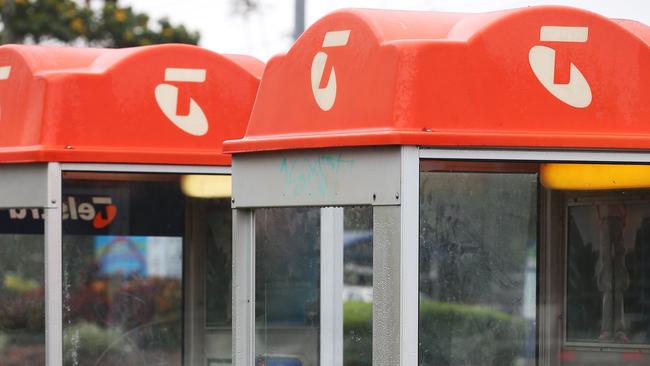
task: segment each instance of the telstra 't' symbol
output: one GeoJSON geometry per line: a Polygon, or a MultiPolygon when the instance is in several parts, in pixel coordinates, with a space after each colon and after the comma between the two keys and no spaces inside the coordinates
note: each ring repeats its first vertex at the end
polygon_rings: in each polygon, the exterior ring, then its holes
{"type": "MultiPolygon", "coordinates": [[[[311,69],[311,82],[312,92],[319,107],[324,111],[330,110],[334,104],[336,97],[337,87],[336,72],[332,66],[327,84],[324,88],[320,87],[321,81],[323,77],[328,56],[326,52],[320,51],[313,58],[311,69]]],[[[322,48],[339,47],[347,45],[351,30],[343,30],[341,31],[331,31],[326,33],[322,44],[322,48]]]]}
{"type": "MultiPolygon", "coordinates": [[[[535,75],[541,84],[554,96],[563,102],[575,108],[584,108],[590,106],[592,99],[592,93],[589,84],[576,65],[570,62],[570,78],[568,83],[564,84],[559,84],[554,81],[556,62],[556,51],[552,48],[540,45],[534,45],[529,52],[529,63],[535,75]]],[[[555,42],[585,43],[588,39],[588,27],[542,26],[540,30],[540,41],[555,42]]]]}

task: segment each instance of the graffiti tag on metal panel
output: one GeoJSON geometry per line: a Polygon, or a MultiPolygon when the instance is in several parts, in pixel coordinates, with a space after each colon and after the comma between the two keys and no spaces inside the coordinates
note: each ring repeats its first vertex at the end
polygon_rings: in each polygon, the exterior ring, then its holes
{"type": "Polygon", "coordinates": [[[293,196],[305,196],[317,195],[323,197],[333,197],[337,195],[338,189],[338,185],[341,174],[352,170],[354,165],[354,160],[349,159],[345,159],[339,154],[323,154],[316,157],[294,158],[282,158],[280,164],[280,173],[284,182],[285,194],[289,194],[293,196]]]}

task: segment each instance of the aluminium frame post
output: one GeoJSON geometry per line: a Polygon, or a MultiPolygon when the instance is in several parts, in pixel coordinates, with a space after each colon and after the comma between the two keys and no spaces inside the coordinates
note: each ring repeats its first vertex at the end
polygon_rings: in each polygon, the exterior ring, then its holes
{"type": "Polygon", "coordinates": [[[372,366],[400,366],[400,340],[401,336],[400,315],[400,274],[401,270],[399,241],[400,237],[400,206],[373,206],[373,293],[372,316],[372,366]]]}
{"type": "Polygon", "coordinates": [[[400,171],[392,174],[400,174],[400,191],[395,193],[400,200],[398,205],[373,206],[373,366],[406,366],[417,365],[418,357],[418,273],[419,182],[419,151],[417,147],[403,145],[400,150],[400,171]]]}
{"type": "Polygon", "coordinates": [[[45,334],[46,366],[61,365],[63,360],[63,323],[62,319],[63,305],[62,291],[63,287],[62,256],[62,177],[60,163],[48,163],[47,170],[47,202],[45,208],[47,212],[45,220],[44,245],[45,255],[45,321],[45,334]]]}
{"type": "Polygon", "coordinates": [[[255,244],[254,211],[250,209],[233,209],[233,263],[232,267],[233,273],[232,287],[233,305],[233,323],[232,358],[234,366],[249,366],[254,365],[255,359],[255,244]]]}
{"type": "Polygon", "coordinates": [[[419,321],[419,181],[419,148],[414,146],[401,146],[401,194],[400,217],[400,300],[401,304],[400,313],[400,366],[418,365],[419,321]]]}
{"type": "Polygon", "coordinates": [[[340,207],[321,208],[321,263],[320,318],[321,327],[320,342],[320,365],[343,366],[343,281],[344,251],[343,242],[344,220],[344,209],[340,207]]]}

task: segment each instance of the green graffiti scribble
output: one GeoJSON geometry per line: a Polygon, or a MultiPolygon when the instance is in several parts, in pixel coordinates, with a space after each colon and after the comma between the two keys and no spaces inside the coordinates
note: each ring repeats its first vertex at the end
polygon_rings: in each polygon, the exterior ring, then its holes
{"type": "Polygon", "coordinates": [[[336,193],[337,185],[339,177],[343,169],[351,170],[354,164],[354,160],[347,159],[343,159],[341,154],[323,154],[313,158],[303,158],[293,159],[283,158],[280,163],[280,173],[283,177],[286,191],[296,196],[300,196],[312,192],[316,192],[323,197],[333,197],[336,193]]]}

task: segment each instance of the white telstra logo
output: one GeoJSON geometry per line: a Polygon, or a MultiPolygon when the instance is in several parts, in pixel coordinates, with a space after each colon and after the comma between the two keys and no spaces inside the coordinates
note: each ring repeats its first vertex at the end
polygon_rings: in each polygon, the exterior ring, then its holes
{"type": "Polygon", "coordinates": [[[6,80],[9,78],[11,71],[12,66],[1,66],[0,69],[0,80],[6,80]]]}
{"type": "MultiPolygon", "coordinates": [[[[334,104],[336,97],[337,89],[336,72],[332,66],[327,84],[324,88],[320,88],[320,84],[323,77],[328,56],[325,52],[319,51],[313,58],[311,69],[311,86],[314,97],[319,107],[324,111],[330,110],[334,104]]],[[[339,47],[347,45],[351,30],[343,30],[341,31],[331,31],[326,33],[322,44],[322,48],[339,47]]]]}
{"type": "MultiPolygon", "coordinates": [[[[11,69],[12,67],[8,65],[9,66],[0,66],[0,80],[6,80],[9,78],[11,71],[11,69]]],[[[2,110],[0,107],[0,117],[1,119],[2,110]]]]}
{"type": "MultiPolygon", "coordinates": [[[[556,51],[549,47],[537,45],[531,48],[529,52],[529,62],[532,69],[537,78],[540,82],[550,93],[563,102],[576,108],[584,108],[590,105],[592,100],[592,93],[588,82],[578,68],[572,62],[570,65],[570,78],[568,84],[557,84],[554,82],[555,68],[555,59],[556,51]]],[[[540,30],[540,41],[583,43],[588,40],[588,27],[542,26],[540,30]]]]}
{"type": "MultiPolygon", "coordinates": [[[[177,114],[178,98],[178,88],[170,84],[161,83],[155,89],[155,97],[158,104],[165,116],[176,126],[189,134],[197,136],[202,136],[208,132],[208,121],[202,109],[194,99],[190,98],[189,114],[183,116],[177,114]]],[[[206,79],[206,70],[202,69],[170,68],[166,68],[164,81],[169,82],[188,82],[203,83],[206,79]]]]}

